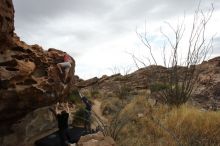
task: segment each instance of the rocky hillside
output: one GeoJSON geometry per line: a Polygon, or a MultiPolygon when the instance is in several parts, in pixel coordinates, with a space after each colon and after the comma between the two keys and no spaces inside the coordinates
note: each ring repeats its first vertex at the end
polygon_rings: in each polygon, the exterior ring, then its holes
{"type": "MultiPolygon", "coordinates": [[[[94,90],[103,94],[101,95],[108,96],[115,93],[120,92],[120,90],[125,90],[131,94],[136,94],[135,91],[145,90],[149,91],[152,85],[153,85],[157,82],[160,82],[166,79],[168,73],[168,69],[164,67],[160,66],[147,66],[149,67],[142,68],[130,74],[123,76],[121,74],[117,74],[110,76],[105,75],[100,78],[96,77],[88,80],[78,80],[76,86],[82,89],[89,91],[94,92],[94,90]]],[[[205,61],[199,65],[196,66],[196,71],[200,72],[198,82],[198,87],[193,95],[193,101],[195,104],[199,104],[206,108],[210,108],[214,104],[220,108],[220,57],[216,57],[207,61],[205,61]]],[[[179,68],[180,74],[184,72],[184,66],[179,68]]]]}
{"type": "Polygon", "coordinates": [[[0,3],[0,118],[0,136],[5,135],[11,133],[11,126],[28,113],[40,107],[52,104],[56,101],[61,100],[67,96],[71,91],[74,87],[74,76],[75,62],[73,58],[72,59],[73,61],[71,69],[67,83],[63,83],[63,78],[60,74],[56,64],[63,61],[64,52],[54,49],[45,50],[41,47],[37,45],[28,45],[19,39],[14,32],[14,8],[11,0],[2,0],[0,3]]]}

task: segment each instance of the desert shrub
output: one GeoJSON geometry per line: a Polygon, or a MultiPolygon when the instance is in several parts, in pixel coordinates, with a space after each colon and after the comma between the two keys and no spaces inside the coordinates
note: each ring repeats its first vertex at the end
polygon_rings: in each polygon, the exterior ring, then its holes
{"type": "Polygon", "coordinates": [[[163,92],[160,96],[163,98],[166,103],[172,106],[180,106],[187,102],[197,85],[196,84],[198,81],[198,77],[201,72],[197,70],[196,66],[206,60],[213,47],[213,36],[208,36],[206,33],[207,29],[207,25],[211,18],[214,10],[213,4],[208,11],[201,10],[199,2],[197,9],[195,10],[191,24],[192,27],[185,27],[185,22],[183,18],[182,24],[181,22],[175,26],[168,22],[166,23],[168,27],[172,32],[175,37],[173,37],[170,33],[166,33],[161,27],[160,31],[165,40],[164,41],[164,46],[159,46],[152,41],[150,34],[146,31],[136,32],[140,40],[147,49],[147,63],[142,57],[138,57],[133,54],[131,54],[133,60],[136,66],[140,69],[140,65],[146,66],[150,65],[156,66],[156,68],[151,68],[150,71],[152,75],[149,79],[154,82],[158,81],[158,79],[163,80],[164,84],[169,85],[169,89],[163,90],[163,92]],[[156,53],[154,47],[157,46],[164,49],[161,51],[163,55],[163,65],[166,70],[166,73],[164,70],[158,69],[160,63],[157,58],[156,53]],[[182,44],[187,44],[186,53],[181,52],[182,44]],[[182,40],[187,40],[187,43],[183,43],[182,40]],[[188,28],[190,33],[185,33],[188,28]]]}
{"type": "Polygon", "coordinates": [[[73,119],[73,123],[71,124],[76,125],[82,125],[83,124],[85,120],[84,119],[84,113],[85,111],[83,107],[80,107],[74,114],[73,119]]]}
{"type": "Polygon", "coordinates": [[[79,96],[78,90],[74,90],[69,94],[68,99],[74,103],[80,103],[81,101],[80,94],[79,96]]]}
{"type": "MultiPolygon", "coordinates": [[[[191,93],[191,91],[190,92],[186,91],[185,92],[185,87],[180,86],[182,85],[176,84],[174,85],[172,84],[168,85],[167,84],[167,88],[163,90],[160,93],[159,91],[160,99],[165,103],[169,105],[178,107],[187,102],[190,97],[191,93]]],[[[189,90],[194,90],[193,89],[193,86],[191,89],[191,86],[189,90]]]]}
{"type": "Polygon", "coordinates": [[[169,87],[169,85],[161,83],[156,83],[151,85],[150,84],[150,88],[151,92],[156,92],[170,88],[169,87]]]}
{"type": "Polygon", "coordinates": [[[117,141],[122,129],[130,122],[131,122],[131,115],[127,116],[128,115],[124,116],[126,115],[121,115],[121,111],[119,111],[110,119],[112,120],[109,120],[108,124],[104,126],[103,131],[104,135],[106,136],[110,136],[116,141],[117,141]]]}
{"type": "MultiPolygon", "coordinates": [[[[105,123],[96,115],[97,114],[93,115],[97,121],[98,124],[99,122],[99,127],[101,127],[102,131],[105,136],[110,136],[116,141],[117,141],[122,129],[130,122],[132,121],[133,115],[125,113],[125,108],[120,107],[122,108],[119,108],[115,109],[114,114],[112,114],[109,116],[108,117],[108,121],[109,122],[105,123]]],[[[108,105],[105,105],[104,111],[107,106],[108,108],[108,105]]],[[[118,99],[116,101],[120,99],[116,98],[114,99],[118,99]]]]}
{"type": "Polygon", "coordinates": [[[116,86],[118,87],[114,89],[114,92],[116,96],[120,99],[121,99],[122,102],[124,102],[124,100],[128,97],[131,90],[131,86],[130,88],[129,86],[125,84],[120,84],[122,85],[116,86]]]}

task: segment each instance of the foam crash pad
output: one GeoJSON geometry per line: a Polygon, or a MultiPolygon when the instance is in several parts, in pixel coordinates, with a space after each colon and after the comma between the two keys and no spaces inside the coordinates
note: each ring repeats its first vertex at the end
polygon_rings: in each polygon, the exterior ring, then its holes
{"type": "MultiPolygon", "coordinates": [[[[36,141],[35,144],[35,146],[61,146],[60,144],[60,140],[59,136],[58,131],[57,131],[53,133],[36,141]]],[[[77,143],[79,141],[80,137],[86,134],[85,131],[85,129],[80,127],[73,127],[69,129],[69,133],[71,138],[71,143],[77,143]]]]}

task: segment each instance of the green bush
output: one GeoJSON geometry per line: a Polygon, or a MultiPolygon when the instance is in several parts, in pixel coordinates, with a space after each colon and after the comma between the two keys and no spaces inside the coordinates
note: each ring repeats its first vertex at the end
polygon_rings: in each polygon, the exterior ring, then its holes
{"type": "Polygon", "coordinates": [[[76,90],[72,91],[73,92],[69,95],[68,99],[74,103],[80,103],[81,101],[80,95],[79,94],[77,90],[76,90]]]}
{"type": "Polygon", "coordinates": [[[80,107],[74,114],[73,119],[73,123],[74,127],[76,125],[83,125],[85,121],[84,117],[85,109],[82,107],[80,107]]]}
{"type": "Polygon", "coordinates": [[[163,90],[171,88],[168,86],[170,85],[168,85],[161,83],[156,83],[151,85],[150,84],[150,88],[151,92],[157,92],[163,90]]]}

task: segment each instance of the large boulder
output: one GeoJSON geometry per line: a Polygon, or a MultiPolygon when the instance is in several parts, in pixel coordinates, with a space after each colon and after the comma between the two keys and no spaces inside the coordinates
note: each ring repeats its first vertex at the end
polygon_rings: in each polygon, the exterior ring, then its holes
{"type": "MultiPolygon", "coordinates": [[[[3,146],[27,146],[34,145],[35,141],[40,139],[58,130],[57,120],[55,116],[50,110],[50,108],[54,108],[55,105],[51,105],[53,106],[48,106],[40,108],[37,109],[32,112],[29,113],[17,123],[11,127],[16,132],[3,137],[0,137],[0,145],[3,146]]],[[[69,104],[70,110],[70,114],[69,123],[72,123],[73,119],[73,114],[74,114],[76,110],[74,105],[69,104]]]]}
{"type": "Polygon", "coordinates": [[[74,82],[75,62],[72,57],[72,65],[70,70],[68,76],[67,82],[64,83],[63,80],[64,76],[60,74],[56,64],[63,61],[63,55],[66,53],[56,49],[50,49],[47,51],[41,47],[37,45],[28,45],[20,40],[13,31],[14,29],[14,10],[12,0],[1,0],[0,3],[0,118],[0,137],[14,131],[11,131],[11,125],[15,123],[20,119],[30,112],[40,107],[46,106],[54,103],[59,100],[63,100],[71,91],[74,87],[74,82]]]}
{"type": "Polygon", "coordinates": [[[105,136],[100,132],[98,132],[98,133],[86,135],[87,136],[82,136],[79,141],[77,145],[80,146],[116,146],[116,144],[114,140],[109,136],[105,136]]]}

